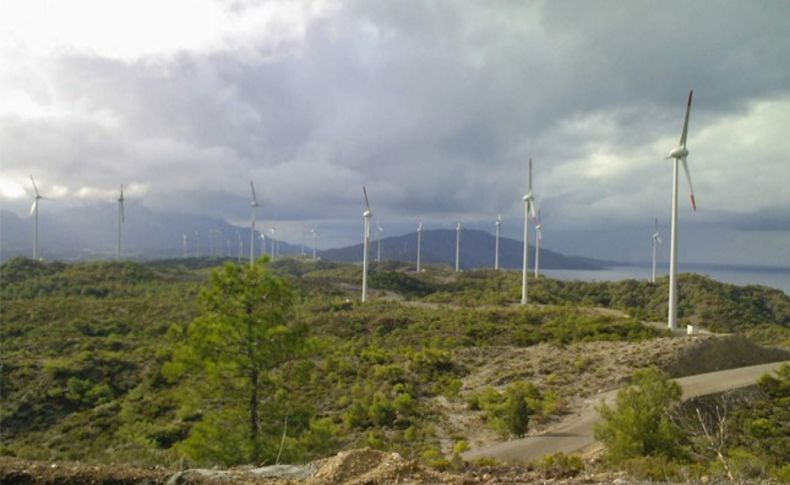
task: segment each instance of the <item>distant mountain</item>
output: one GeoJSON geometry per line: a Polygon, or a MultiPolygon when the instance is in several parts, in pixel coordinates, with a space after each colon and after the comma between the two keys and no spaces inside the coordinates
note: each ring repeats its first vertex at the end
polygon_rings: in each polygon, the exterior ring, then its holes
{"type": "MultiPolygon", "coordinates": [[[[182,234],[187,235],[187,254],[194,257],[198,252],[202,256],[215,255],[237,257],[239,248],[238,237],[243,241],[243,257],[249,257],[250,228],[237,227],[219,219],[188,214],[154,212],[139,204],[127,203],[125,223],[123,227],[123,258],[142,260],[180,257],[182,253],[182,234]]],[[[39,252],[45,260],[68,260],[111,259],[115,254],[117,231],[117,207],[112,204],[99,204],[51,212],[44,206],[39,217],[39,252]]],[[[31,256],[33,224],[32,218],[19,217],[8,211],[0,210],[0,261],[19,255],[31,256]]],[[[493,267],[495,238],[486,231],[466,229],[462,232],[461,249],[461,267],[466,268],[493,267]]],[[[455,258],[455,230],[424,230],[422,238],[422,261],[426,264],[444,263],[453,266],[455,258]]],[[[382,239],[382,259],[416,262],[416,232],[382,239]]],[[[607,266],[606,262],[585,258],[568,256],[544,248],[541,252],[541,267],[549,269],[598,269],[607,266]]],[[[521,268],[522,242],[502,237],[500,245],[500,263],[503,268],[521,268]]],[[[362,261],[362,244],[352,246],[318,252],[322,258],[344,262],[362,261]]],[[[279,241],[279,254],[299,254],[303,247],[279,241]]],[[[262,248],[260,239],[256,240],[256,253],[271,252],[271,240],[267,237],[262,248]]],[[[530,265],[534,265],[534,248],[530,246],[529,255],[530,265]]],[[[373,240],[371,250],[372,258],[377,254],[377,242],[373,240]]]]}
{"type": "MultiPolygon", "coordinates": [[[[463,269],[493,267],[494,259],[495,237],[486,231],[478,230],[463,230],[461,236],[460,264],[463,269]]],[[[454,266],[455,258],[456,230],[424,230],[421,236],[421,262],[428,264],[446,264],[454,266]]],[[[413,232],[406,235],[383,238],[381,244],[381,260],[395,260],[412,263],[416,262],[416,251],[417,233],[413,232]]],[[[602,269],[608,263],[587,258],[567,256],[541,247],[541,267],[548,269],[602,269]]],[[[519,241],[502,237],[500,241],[500,267],[517,269],[522,267],[523,243],[519,241]]],[[[320,256],[324,259],[345,262],[362,261],[362,243],[347,247],[321,251],[320,256]]],[[[377,258],[378,242],[372,239],[370,251],[371,260],[377,258]]],[[[529,246],[529,262],[531,268],[534,264],[534,246],[529,246]]]]}
{"type": "MultiPolygon", "coordinates": [[[[238,238],[242,239],[244,256],[249,257],[250,229],[237,227],[222,220],[188,214],[154,212],[138,204],[127,203],[125,222],[123,226],[123,256],[130,259],[153,259],[178,257],[182,255],[182,235],[187,234],[187,254],[194,257],[198,252],[202,256],[212,255],[223,256],[238,256],[238,238]]],[[[39,219],[39,246],[42,257],[48,260],[110,259],[114,257],[117,237],[117,208],[112,204],[103,204],[63,210],[56,213],[48,213],[43,207],[39,219]]],[[[21,218],[8,211],[0,210],[0,260],[20,255],[32,256],[33,218],[21,218]]],[[[292,254],[301,252],[301,247],[280,241],[279,254],[292,254]]],[[[267,237],[264,244],[267,255],[271,249],[271,240],[267,237]]],[[[260,238],[256,242],[256,253],[260,254],[262,247],[260,238]]]]}

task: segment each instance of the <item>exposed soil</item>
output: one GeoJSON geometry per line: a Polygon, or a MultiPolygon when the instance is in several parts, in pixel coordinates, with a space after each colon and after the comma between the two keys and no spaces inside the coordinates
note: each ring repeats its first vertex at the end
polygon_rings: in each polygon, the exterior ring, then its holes
{"type": "Polygon", "coordinates": [[[442,442],[442,451],[449,455],[457,437],[462,436],[475,448],[499,442],[503,438],[483,424],[483,412],[470,410],[465,397],[488,386],[500,390],[516,380],[526,380],[535,384],[542,392],[553,391],[560,396],[562,415],[546,421],[532,420],[529,434],[539,434],[559,425],[567,418],[575,415],[598,394],[617,388],[627,382],[635,369],[656,366],[665,370],[674,377],[678,377],[790,359],[790,353],[783,350],[760,347],[739,336],[721,336],[709,334],[699,334],[690,336],[657,338],[641,342],[592,342],[561,346],[542,344],[526,348],[510,347],[461,348],[455,355],[457,361],[473,371],[463,379],[463,387],[458,398],[449,400],[443,396],[436,397],[433,403],[442,419],[434,425],[442,442]]]}

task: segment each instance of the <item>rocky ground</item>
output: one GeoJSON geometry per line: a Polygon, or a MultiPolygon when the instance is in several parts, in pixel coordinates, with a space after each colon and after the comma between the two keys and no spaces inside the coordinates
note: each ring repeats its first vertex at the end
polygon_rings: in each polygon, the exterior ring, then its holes
{"type": "Polygon", "coordinates": [[[168,484],[200,485],[207,484],[272,484],[299,483],[307,485],[330,484],[348,484],[352,485],[404,483],[457,484],[569,483],[627,483],[621,475],[608,473],[602,474],[581,473],[573,477],[554,476],[538,471],[516,466],[470,467],[458,472],[440,472],[425,467],[413,461],[406,460],[396,453],[389,453],[368,449],[342,451],[335,456],[300,466],[284,465],[260,468],[240,467],[227,470],[211,470],[203,469],[176,471],[159,468],[148,469],[117,465],[90,465],[78,463],[40,463],[0,457],[0,484],[59,484],[64,483],[81,485],[168,484]]]}

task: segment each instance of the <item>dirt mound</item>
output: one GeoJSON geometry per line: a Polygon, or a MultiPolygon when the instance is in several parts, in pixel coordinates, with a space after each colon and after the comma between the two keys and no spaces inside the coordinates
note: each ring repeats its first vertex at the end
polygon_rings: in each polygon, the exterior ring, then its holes
{"type": "Polygon", "coordinates": [[[678,355],[674,361],[664,367],[667,372],[674,377],[682,377],[697,374],[780,361],[790,359],[790,352],[780,349],[759,346],[742,336],[732,336],[713,338],[695,339],[693,345],[678,355]]]}
{"type": "Polygon", "coordinates": [[[460,483],[458,477],[441,473],[425,468],[413,461],[404,459],[397,453],[387,453],[366,448],[366,449],[343,451],[334,456],[314,463],[317,469],[313,476],[309,479],[307,483],[332,483],[355,484],[388,483],[460,483]]]}

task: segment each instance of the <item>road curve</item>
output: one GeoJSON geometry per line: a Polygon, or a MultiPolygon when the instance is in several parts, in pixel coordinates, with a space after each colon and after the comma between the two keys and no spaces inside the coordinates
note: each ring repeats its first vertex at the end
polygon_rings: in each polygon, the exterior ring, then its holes
{"type": "MultiPolygon", "coordinates": [[[[532,436],[500,443],[482,448],[471,450],[462,454],[463,459],[472,460],[482,457],[490,457],[504,461],[528,461],[561,451],[567,453],[577,452],[595,443],[593,436],[593,425],[601,419],[594,407],[603,400],[609,405],[614,404],[617,389],[596,396],[587,400],[585,409],[581,414],[570,419],[558,427],[540,435],[532,436]]],[[[790,361],[785,361],[701,374],[675,379],[682,389],[684,399],[745,387],[754,384],[760,376],[776,369],[781,365],[790,361]]]]}

